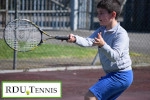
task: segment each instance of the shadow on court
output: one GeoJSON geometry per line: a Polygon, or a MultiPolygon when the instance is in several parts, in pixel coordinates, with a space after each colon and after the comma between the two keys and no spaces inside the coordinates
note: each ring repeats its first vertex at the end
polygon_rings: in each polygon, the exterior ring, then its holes
{"type": "MultiPolygon", "coordinates": [[[[62,81],[62,98],[56,99],[50,98],[44,99],[0,99],[1,100],[83,100],[84,95],[90,86],[96,82],[104,73],[102,69],[93,69],[89,70],[75,70],[57,71],[53,71],[35,72],[30,72],[12,73],[6,73],[0,74],[0,81],[17,80],[22,80],[31,81],[29,80],[36,81],[59,81],[57,80],[62,81]]],[[[135,67],[137,68],[133,68],[134,74],[134,81],[130,88],[129,88],[116,100],[150,100],[150,67],[135,67]]]]}

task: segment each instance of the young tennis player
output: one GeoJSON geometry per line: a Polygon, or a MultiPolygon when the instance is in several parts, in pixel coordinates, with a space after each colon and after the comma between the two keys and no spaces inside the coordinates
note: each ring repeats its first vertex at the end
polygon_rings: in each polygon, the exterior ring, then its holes
{"type": "Polygon", "coordinates": [[[123,27],[121,27],[117,20],[118,17],[121,11],[121,5],[119,1],[117,0],[102,0],[98,3],[97,8],[98,18],[100,23],[100,27],[92,34],[88,37],[87,38],[81,37],[77,35],[71,34],[69,35],[70,39],[69,38],[68,42],[75,43],[81,46],[98,46],[99,57],[102,65],[103,70],[105,71],[106,75],[100,78],[94,85],[90,87],[88,92],[85,95],[85,100],[116,100],[116,98],[122,94],[131,84],[133,80],[133,74],[131,66],[131,60],[129,54],[129,39],[128,35],[126,31],[123,27]]]}

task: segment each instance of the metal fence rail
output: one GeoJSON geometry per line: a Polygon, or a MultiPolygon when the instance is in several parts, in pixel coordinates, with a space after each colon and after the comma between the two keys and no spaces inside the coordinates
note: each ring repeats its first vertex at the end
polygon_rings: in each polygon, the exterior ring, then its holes
{"type": "MultiPolygon", "coordinates": [[[[42,28],[45,29],[66,29],[74,27],[76,27],[79,29],[90,29],[92,24],[91,23],[91,19],[92,21],[93,17],[91,14],[93,13],[92,8],[93,1],[89,0],[17,0],[18,9],[17,7],[18,13],[18,18],[21,19],[28,19],[34,22],[42,28]],[[75,26],[70,23],[77,24],[76,26],[75,26]],[[72,5],[76,5],[75,9],[72,5]],[[73,12],[75,13],[71,13],[71,11],[73,12]],[[75,22],[72,21],[75,20],[75,22]]],[[[0,19],[1,22],[6,23],[2,25],[4,27],[8,21],[12,21],[15,17],[15,0],[5,0],[7,1],[2,0],[0,1],[3,1],[3,9],[0,10],[0,14],[1,12],[3,14],[0,19]],[[5,18],[6,20],[3,19],[5,18]]]]}
{"type": "Polygon", "coordinates": [[[3,26],[4,28],[7,22],[6,15],[7,17],[7,13],[6,6],[7,8],[6,3],[7,0],[6,1],[2,0],[0,0],[0,20],[1,18],[0,23],[0,30],[3,26]]]}
{"type": "MultiPolygon", "coordinates": [[[[18,11],[18,18],[21,19],[28,19],[34,22],[42,28],[45,29],[54,29],[69,28],[70,24],[70,11],[69,2],[62,0],[18,0],[18,6],[19,4],[18,11]]],[[[7,21],[12,21],[14,19],[15,15],[15,5],[16,5],[14,1],[16,0],[6,0],[6,2],[5,2],[8,7],[6,8],[8,15],[9,16],[6,16],[7,21]]],[[[4,15],[3,18],[5,17],[4,15]]],[[[2,10],[1,11],[2,13],[2,10]]]]}

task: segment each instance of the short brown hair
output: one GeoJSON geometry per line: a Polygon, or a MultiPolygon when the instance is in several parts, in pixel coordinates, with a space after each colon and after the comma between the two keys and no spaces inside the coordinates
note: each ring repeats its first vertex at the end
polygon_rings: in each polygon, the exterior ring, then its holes
{"type": "Polygon", "coordinates": [[[107,10],[109,14],[110,13],[114,11],[116,12],[116,20],[118,18],[121,12],[121,3],[117,0],[102,0],[97,4],[97,8],[102,8],[107,10]]]}

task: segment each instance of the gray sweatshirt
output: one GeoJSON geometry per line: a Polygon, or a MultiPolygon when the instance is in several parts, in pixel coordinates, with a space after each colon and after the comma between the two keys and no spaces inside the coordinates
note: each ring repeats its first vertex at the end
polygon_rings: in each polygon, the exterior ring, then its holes
{"type": "Polygon", "coordinates": [[[105,45],[100,48],[98,46],[98,49],[100,61],[105,72],[107,73],[119,71],[123,71],[132,70],[131,64],[132,64],[129,54],[129,38],[127,33],[125,29],[120,26],[120,24],[117,24],[115,27],[107,31],[105,27],[101,27],[99,28],[92,34],[89,37],[85,38],[81,37],[77,35],[75,35],[76,39],[76,44],[80,45],[81,46],[93,46],[93,42],[95,37],[97,37],[97,35],[100,31],[102,36],[102,37],[106,43],[105,44],[105,45]]]}

